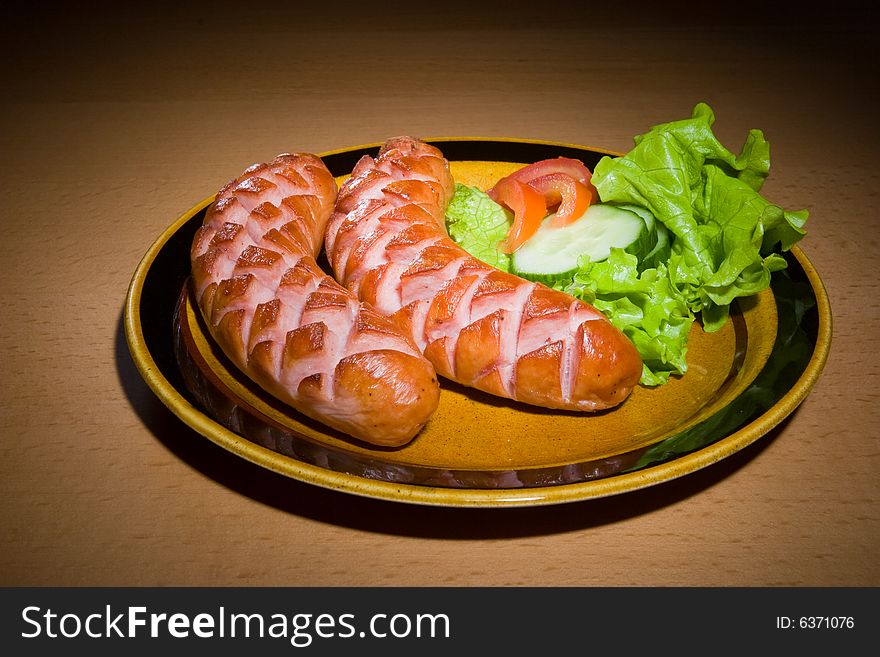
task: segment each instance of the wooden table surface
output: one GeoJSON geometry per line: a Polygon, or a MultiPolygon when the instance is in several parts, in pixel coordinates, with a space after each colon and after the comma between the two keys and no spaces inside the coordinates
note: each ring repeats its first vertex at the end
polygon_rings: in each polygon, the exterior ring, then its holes
{"type": "Polygon", "coordinates": [[[0,141],[3,245],[0,329],[0,585],[661,585],[880,586],[880,450],[878,444],[880,365],[878,246],[876,24],[866,10],[840,5],[832,17],[740,5],[676,13],[666,9],[580,9],[543,3],[515,12],[502,3],[445,3],[442,10],[378,3],[316,5],[306,9],[280,3],[188,5],[158,2],[147,10],[92,10],[84,15],[31,5],[4,21],[0,141]],[[491,510],[418,507],[340,494],[284,478],[241,460],[196,434],[166,409],[139,376],[126,347],[121,320],[127,285],[146,248],[180,215],[250,164],[288,150],[323,152],[398,135],[516,137],[568,142],[624,151],[651,125],[688,116],[697,101],[707,101],[716,112],[715,134],[732,150],[738,150],[749,128],[762,128],[772,145],[772,173],[762,193],[783,208],[811,210],[802,247],[825,281],[834,316],[834,341],[824,373],[800,409],[764,439],[713,466],[664,484],[614,497],[549,507],[491,510]]]}

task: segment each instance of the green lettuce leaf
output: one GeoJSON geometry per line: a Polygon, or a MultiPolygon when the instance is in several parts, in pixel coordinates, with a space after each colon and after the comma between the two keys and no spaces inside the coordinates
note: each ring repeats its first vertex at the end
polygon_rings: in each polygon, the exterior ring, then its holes
{"type": "Polygon", "coordinates": [[[686,355],[688,334],[694,318],[683,296],[672,285],[666,267],[662,265],[639,272],[637,258],[615,247],[607,259],[592,263],[585,257],[579,264],[579,270],[570,282],[557,284],[556,288],[589,302],[600,311],[634,343],[643,360],[642,384],[651,386],[665,384],[671,374],[684,374],[687,369],[686,355]]]}
{"type": "Polygon", "coordinates": [[[456,183],[453,196],[446,210],[445,220],[450,237],[473,256],[503,271],[510,271],[510,256],[501,252],[497,248],[498,243],[504,239],[512,223],[512,215],[478,188],[456,183]]]}
{"type": "Polygon", "coordinates": [[[730,303],[734,298],[751,295],[769,286],[771,273],[786,266],[778,250],[787,250],[805,235],[803,228],[808,216],[806,211],[788,212],[768,202],[759,192],[769,172],[769,145],[760,130],[751,130],[739,154],[735,155],[719,143],[711,129],[715,116],[707,104],[698,103],[689,119],[659,125],[635,139],[635,147],[622,158],[603,157],[595,168],[592,180],[603,202],[630,203],[645,207],[672,232],[671,253],[667,267],[672,286],[683,294],[692,312],[700,312],[704,328],[709,331],[718,330],[727,319],[730,303]]]}

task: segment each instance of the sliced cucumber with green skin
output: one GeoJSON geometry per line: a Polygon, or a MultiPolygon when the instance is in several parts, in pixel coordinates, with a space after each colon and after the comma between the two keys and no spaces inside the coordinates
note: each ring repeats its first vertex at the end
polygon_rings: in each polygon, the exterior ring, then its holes
{"type": "Polygon", "coordinates": [[[653,214],[645,208],[636,205],[624,204],[616,207],[634,212],[644,219],[649,231],[653,231],[655,234],[652,247],[644,252],[632,252],[639,258],[638,271],[656,267],[659,262],[668,262],[671,251],[671,246],[668,229],[663,223],[657,222],[653,214]]]}
{"type": "Polygon", "coordinates": [[[640,272],[650,268],[654,268],[660,263],[668,263],[671,253],[671,242],[669,238],[669,231],[664,224],[658,222],[656,228],[656,242],[653,248],[641,257],[637,267],[640,272]]]}
{"type": "Polygon", "coordinates": [[[551,284],[557,281],[571,278],[578,269],[578,259],[585,255],[595,262],[607,259],[612,248],[622,248],[638,257],[652,251],[657,243],[656,223],[649,212],[647,218],[629,209],[605,204],[590,205],[582,217],[565,226],[559,227],[550,226],[554,215],[547,217],[534,235],[513,254],[510,267],[514,273],[524,278],[551,284]]]}
{"type": "Polygon", "coordinates": [[[648,230],[653,230],[656,222],[654,215],[646,208],[632,204],[621,204],[613,206],[614,207],[632,212],[640,216],[644,221],[648,230]]]}

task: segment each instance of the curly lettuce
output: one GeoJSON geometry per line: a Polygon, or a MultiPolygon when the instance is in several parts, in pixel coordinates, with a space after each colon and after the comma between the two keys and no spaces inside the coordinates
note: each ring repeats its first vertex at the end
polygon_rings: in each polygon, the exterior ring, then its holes
{"type": "Polygon", "coordinates": [[[687,369],[686,355],[688,334],[694,318],[683,296],[672,285],[666,268],[662,263],[639,273],[637,257],[615,247],[607,259],[597,262],[582,261],[572,281],[554,286],[589,303],[605,314],[633,343],[643,359],[643,370],[640,382],[644,385],[653,386],[666,383],[671,374],[683,374],[687,369]]]}
{"type": "Polygon", "coordinates": [[[500,205],[496,203],[484,192],[475,187],[456,183],[453,197],[447,207],[445,220],[450,237],[472,255],[497,268],[508,272],[510,268],[510,256],[498,250],[497,246],[506,236],[512,221],[512,215],[500,205]]]}
{"type": "Polygon", "coordinates": [[[645,208],[667,227],[673,236],[668,268],[672,285],[683,294],[693,313],[700,313],[704,330],[715,331],[725,324],[733,299],[754,294],[770,285],[770,273],[786,267],[780,252],[786,250],[803,237],[808,214],[806,210],[790,212],[770,203],[758,194],[770,170],[769,145],[760,130],[751,130],[739,154],[735,155],[721,144],[712,132],[714,113],[704,102],[695,106],[692,118],[659,125],[634,139],[635,147],[623,157],[605,157],[596,165],[592,179],[602,201],[608,203],[631,203],[645,208]]]}

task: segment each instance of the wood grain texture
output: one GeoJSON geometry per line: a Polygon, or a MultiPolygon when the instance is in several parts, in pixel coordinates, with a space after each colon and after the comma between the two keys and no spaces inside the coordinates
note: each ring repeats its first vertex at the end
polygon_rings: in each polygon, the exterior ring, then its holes
{"type": "Polygon", "coordinates": [[[797,585],[880,585],[879,449],[880,309],[877,278],[877,85],[866,64],[877,60],[870,17],[854,8],[825,21],[806,13],[726,15],[720,10],[673,14],[635,8],[591,14],[572,5],[532,8],[521,23],[494,3],[463,14],[454,2],[443,12],[359,10],[342,2],[332,20],[317,11],[256,8],[231,21],[215,2],[209,12],[191,4],[78,17],[34,5],[6,22],[2,53],[19,64],[3,67],[0,118],[4,311],[0,318],[0,526],[0,585],[797,585]],[[228,454],[191,431],[162,406],[136,373],[121,333],[121,308],[131,275],[147,247],[179,215],[248,165],[286,150],[325,151],[401,135],[539,138],[627,151],[634,136],[656,123],[686,116],[698,100],[708,101],[717,114],[716,135],[736,151],[750,128],[762,128],[772,144],[772,173],[763,193],[778,204],[812,211],[803,248],[825,281],[834,313],[834,340],[826,370],[804,405],[764,440],[710,468],[641,492],[557,507],[490,511],[416,508],[337,494],[276,476],[228,454]]]}

